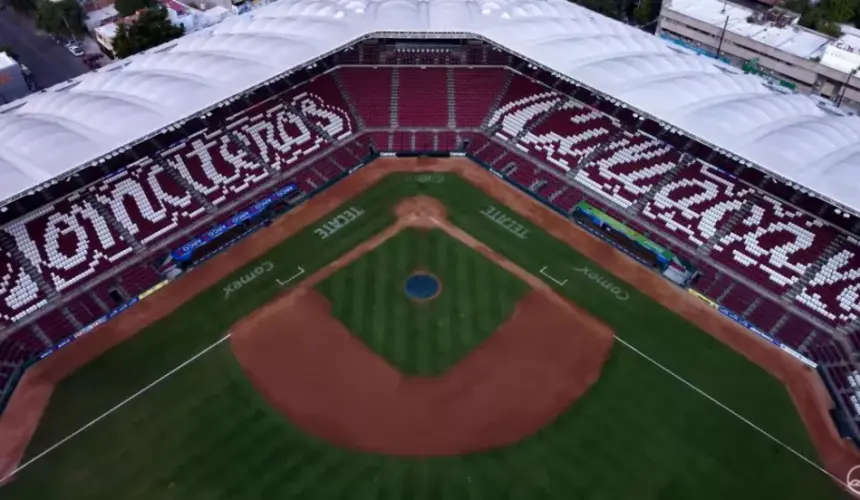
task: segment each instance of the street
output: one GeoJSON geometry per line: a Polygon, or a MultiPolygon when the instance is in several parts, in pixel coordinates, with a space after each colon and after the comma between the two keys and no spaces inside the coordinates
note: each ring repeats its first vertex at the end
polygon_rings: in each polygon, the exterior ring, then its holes
{"type": "Polygon", "coordinates": [[[33,78],[40,88],[46,88],[89,71],[88,67],[78,58],[74,56],[63,46],[55,42],[47,35],[37,32],[31,19],[15,13],[10,7],[0,11],[0,46],[9,46],[19,57],[19,62],[27,66],[33,74],[33,78]]]}

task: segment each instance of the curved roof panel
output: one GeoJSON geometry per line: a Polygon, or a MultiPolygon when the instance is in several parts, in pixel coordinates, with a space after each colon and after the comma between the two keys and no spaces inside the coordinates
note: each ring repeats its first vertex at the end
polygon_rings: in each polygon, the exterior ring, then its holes
{"type": "Polygon", "coordinates": [[[376,32],[469,32],[481,35],[568,76],[758,164],[765,169],[803,184],[860,212],[860,118],[838,117],[820,109],[810,97],[773,92],[761,79],[736,73],[716,61],[681,51],[661,39],[562,0],[282,0],[245,15],[230,17],[217,25],[35,95],[0,109],[0,198],[12,197],[145,135],[365,35],[376,32]]]}

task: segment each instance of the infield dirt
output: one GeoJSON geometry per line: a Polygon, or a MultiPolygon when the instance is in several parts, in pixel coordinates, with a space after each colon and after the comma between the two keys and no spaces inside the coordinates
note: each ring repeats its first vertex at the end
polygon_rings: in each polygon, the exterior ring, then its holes
{"type": "Polygon", "coordinates": [[[611,329],[554,293],[548,285],[446,222],[443,206],[431,198],[419,197],[401,201],[395,210],[399,218],[394,225],[306,279],[302,283],[240,321],[230,330],[233,351],[251,381],[270,403],[304,431],[342,447],[391,455],[412,456],[462,455],[511,444],[527,437],[554,420],[596,381],[613,345],[611,329]],[[405,227],[440,228],[529,284],[534,289],[518,303],[512,317],[457,365],[438,377],[406,377],[387,363],[331,316],[329,302],[311,287],[390,238],[405,227]]]}
{"type": "Polygon", "coordinates": [[[839,436],[828,414],[832,403],[818,375],[771,344],[761,339],[609,245],[597,239],[523,193],[504,185],[496,176],[464,159],[379,159],[369,168],[362,169],[274,222],[269,228],[259,231],[148,298],[113,320],[42,361],[27,371],[0,419],[0,478],[13,471],[19,463],[46,407],[55,383],[112,347],[173,312],[184,303],[310,224],[392,172],[455,172],[520,214],[649,296],[665,307],[690,321],[766,370],[786,386],[809,432],[820,459],[826,469],[838,478],[845,478],[851,467],[860,463],[860,453],[839,436]]]}

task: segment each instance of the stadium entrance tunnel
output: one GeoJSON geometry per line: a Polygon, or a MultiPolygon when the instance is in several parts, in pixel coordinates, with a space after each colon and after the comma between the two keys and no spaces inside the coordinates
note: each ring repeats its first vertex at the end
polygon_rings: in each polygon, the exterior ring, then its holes
{"type": "Polygon", "coordinates": [[[404,286],[405,292],[408,298],[412,300],[421,302],[433,300],[438,297],[442,289],[441,281],[434,275],[430,273],[422,271],[417,271],[406,279],[404,286]]]}

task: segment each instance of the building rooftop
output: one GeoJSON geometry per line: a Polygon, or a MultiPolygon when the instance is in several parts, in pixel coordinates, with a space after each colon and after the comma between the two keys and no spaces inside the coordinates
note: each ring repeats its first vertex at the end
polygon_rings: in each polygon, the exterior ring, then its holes
{"type": "Polygon", "coordinates": [[[119,16],[118,12],[112,4],[103,8],[87,13],[87,18],[86,22],[88,26],[92,26],[96,27],[111,21],[119,16]]]}
{"type": "Polygon", "coordinates": [[[845,34],[834,42],[828,45],[821,59],[821,64],[846,73],[853,71],[860,66],[860,36],[853,34],[845,34]]]}
{"type": "Polygon", "coordinates": [[[104,38],[108,40],[112,40],[116,36],[118,27],[116,23],[111,22],[98,27],[93,30],[99,35],[104,38]]]}
{"type": "Polygon", "coordinates": [[[832,41],[831,37],[794,25],[779,27],[772,23],[761,23],[749,22],[750,17],[760,13],[750,8],[717,0],[671,0],[666,8],[706,23],[722,28],[728,18],[727,31],[750,38],[766,45],[776,48],[793,55],[807,59],[820,58],[824,53],[827,44],[832,41]]]}

